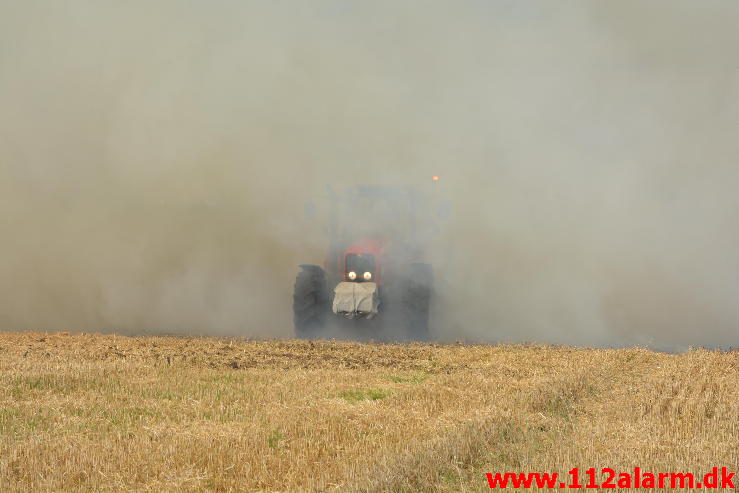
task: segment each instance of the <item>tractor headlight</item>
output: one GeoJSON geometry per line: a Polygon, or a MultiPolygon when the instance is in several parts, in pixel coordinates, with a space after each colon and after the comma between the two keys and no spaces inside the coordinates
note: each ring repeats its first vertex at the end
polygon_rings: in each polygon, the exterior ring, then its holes
{"type": "Polygon", "coordinates": [[[357,276],[356,272],[352,271],[350,271],[347,275],[348,278],[353,281],[354,280],[358,277],[357,276]]]}
{"type": "Polygon", "coordinates": [[[372,274],[369,272],[364,272],[363,277],[365,281],[370,281],[372,278],[372,274]]]}

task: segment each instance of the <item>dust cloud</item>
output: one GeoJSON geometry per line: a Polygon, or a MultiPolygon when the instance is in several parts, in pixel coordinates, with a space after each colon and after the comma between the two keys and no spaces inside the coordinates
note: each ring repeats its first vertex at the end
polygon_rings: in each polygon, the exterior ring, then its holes
{"type": "Polygon", "coordinates": [[[529,341],[608,346],[641,344],[673,350],[691,346],[736,346],[739,339],[739,234],[736,224],[739,200],[739,4],[731,1],[581,2],[288,1],[2,1],[0,7],[0,329],[36,328],[135,333],[159,332],[276,337],[291,337],[291,290],[298,263],[321,263],[326,241],[321,222],[304,218],[303,203],[325,199],[325,185],[380,184],[425,185],[433,174],[442,176],[438,187],[453,207],[436,251],[437,291],[433,332],[439,340],[529,341]]]}

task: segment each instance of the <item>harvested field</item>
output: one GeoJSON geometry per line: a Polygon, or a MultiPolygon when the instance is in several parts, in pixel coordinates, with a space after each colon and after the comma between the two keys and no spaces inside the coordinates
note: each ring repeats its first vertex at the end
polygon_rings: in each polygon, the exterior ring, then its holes
{"type": "Polygon", "coordinates": [[[0,491],[487,491],[484,473],[502,471],[562,472],[592,466],[628,470],[636,466],[655,472],[708,472],[712,466],[739,466],[739,352],[696,350],[675,356],[642,349],[605,350],[531,345],[496,346],[363,344],[346,342],[258,341],[253,340],[28,333],[0,333],[0,491]]]}

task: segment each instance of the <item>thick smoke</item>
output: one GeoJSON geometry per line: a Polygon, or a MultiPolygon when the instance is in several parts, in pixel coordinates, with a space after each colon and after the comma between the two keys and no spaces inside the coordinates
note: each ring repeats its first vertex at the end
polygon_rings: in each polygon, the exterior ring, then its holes
{"type": "Polygon", "coordinates": [[[325,185],[378,184],[426,185],[433,173],[442,177],[438,188],[454,207],[435,249],[439,295],[433,331],[440,340],[535,341],[588,345],[735,346],[739,338],[739,233],[734,220],[739,207],[739,4],[731,1],[591,2],[370,2],[324,1],[114,2],[77,0],[58,2],[0,0],[0,324],[1,329],[35,328],[287,337],[291,335],[291,291],[297,263],[321,263],[326,241],[322,222],[303,218],[303,203],[325,199],[325,185]]]}

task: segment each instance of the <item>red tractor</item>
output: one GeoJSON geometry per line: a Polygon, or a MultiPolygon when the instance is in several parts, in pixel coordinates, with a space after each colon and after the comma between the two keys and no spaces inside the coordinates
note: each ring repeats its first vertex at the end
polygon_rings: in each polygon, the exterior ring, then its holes
{"type": "Polygon", "coordinates": [[[431,198],[410,187],[357,186],[340,197],[329,188],[330,209],[328,226],[329,246],[323,267],[315,265],[301,265],[295,284],[293,300],[294,325],[297,336],[303,338],[321,337],[337,326],[344,334],[356,332],[358,337],[398,340],[423,340],[428,338],[429,312],[432,297],[433,271],[425,256],[428,244],[437,230],[430,218],[437,218],[441,212],[431,198]]]}

